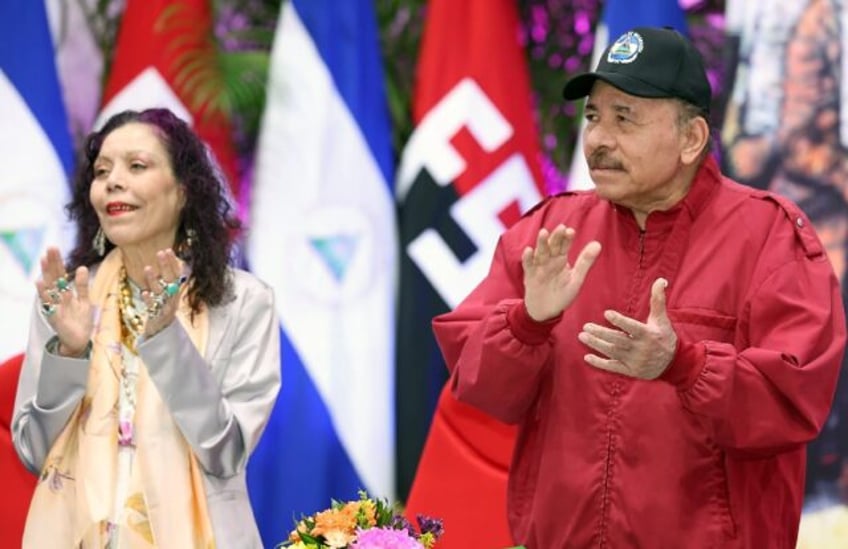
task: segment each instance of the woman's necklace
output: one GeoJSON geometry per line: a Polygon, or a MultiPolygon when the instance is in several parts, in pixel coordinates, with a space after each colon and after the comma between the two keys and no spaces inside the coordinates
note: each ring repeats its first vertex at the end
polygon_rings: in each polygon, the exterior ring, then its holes
{"type": "Polygon", "coordinates": [[[143,317],[144,312],[139,311],[135,306],[132,288],[125,267],[121,267],[120,275],[120,286],[119,307],[122,321],[121,326],[121,338],[122,342],[133,354],[137,354],[136,342],[143,332],[145,319],[143,317]]]}
{"type": "Polygon", "coordinates": [[[143,332],[145,312],[137,309],[135,305],[134,292],[124,267],[122,267],[120,272],[119,289],[120,287],[119,306],[121,318],[121,341],[126,350],[122,351],[122,366],[119,380],[121,395],[119,401],[118,444],[123,447],[134,447],[134,433],[133,420],[136,404],[136,383],[138,371],[136,342],[143,332]]]}

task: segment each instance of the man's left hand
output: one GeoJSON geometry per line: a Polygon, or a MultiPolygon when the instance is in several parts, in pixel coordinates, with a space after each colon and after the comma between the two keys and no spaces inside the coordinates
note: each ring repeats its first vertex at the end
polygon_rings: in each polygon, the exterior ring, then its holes
{"type": "Polygon", "coordinates": [[[605,311],[605,318],[614,328],[607,327],[588,322],[577,338],[583,343],[607,358],[593,354],[584,355],[584,360],[593,367],[640,379],[653,380],[660,376],[671,362],[675,354],[678,340],[667,314],[665,289],[669,283],[664,279],[659,277],[652,285],[649,317],[644,323],[611,310],[605,311]]]}

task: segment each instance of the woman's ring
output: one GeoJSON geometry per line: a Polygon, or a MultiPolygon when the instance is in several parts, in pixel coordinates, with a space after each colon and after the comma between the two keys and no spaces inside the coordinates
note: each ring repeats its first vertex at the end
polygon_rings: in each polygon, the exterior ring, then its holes
{"type": "Polygon", "coordinates": [[[153,299],[152,303],[148,310],[148,318],[156,318],[160,316],[162,311],[163,305],[163,301],[161,298],[161,294],[157,294],[153,299]]]}
{"type": "Polygon", "coordinates": [[[69,283],[66,277],[63,276],[56,279],[56,286],[60,292],[68,291],[69,287],[69,283]]]}

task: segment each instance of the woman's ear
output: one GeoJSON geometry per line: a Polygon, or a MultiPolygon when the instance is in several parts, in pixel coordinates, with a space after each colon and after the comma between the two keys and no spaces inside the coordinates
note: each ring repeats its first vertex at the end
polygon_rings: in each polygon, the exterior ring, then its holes
{"type": "Polygon", "coordinates": [[[179,201],[179,206],[180,210],[184,209],[187,202],[187,196],[186,189],[184,185],[180,183],[178,186],[178,191],[180,196],[179,201]]]}

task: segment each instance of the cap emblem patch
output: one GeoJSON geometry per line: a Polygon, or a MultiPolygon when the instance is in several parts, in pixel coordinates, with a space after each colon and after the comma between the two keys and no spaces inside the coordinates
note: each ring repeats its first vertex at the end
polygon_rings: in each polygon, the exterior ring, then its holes
{"type": "Polygon", "coordinates": [[[607,63],[624,64],[630,63],[636,59],[643,49],[644,43],[640,34],[631,31],[620,36],[610,48],[607,57],[607,63]]]}

